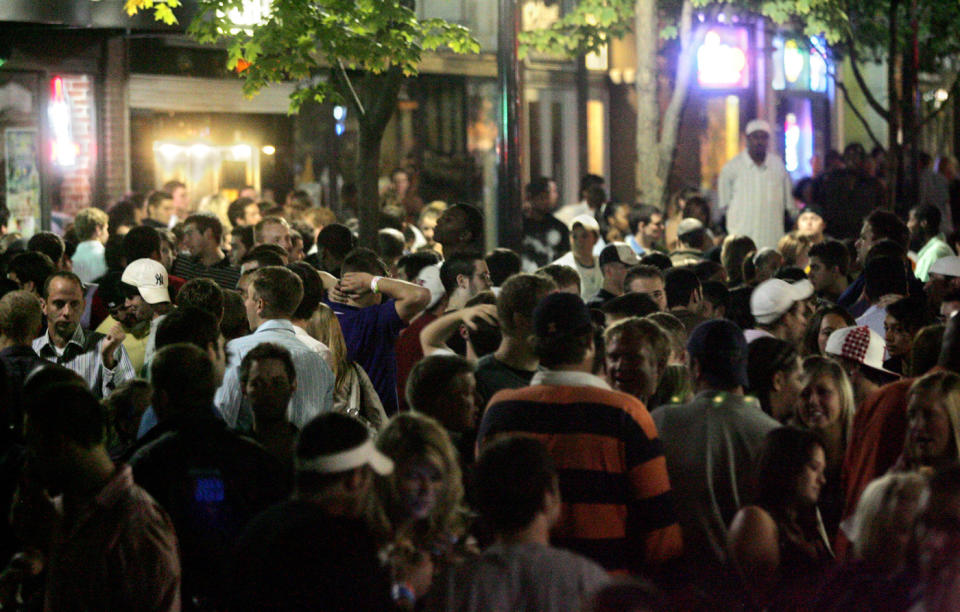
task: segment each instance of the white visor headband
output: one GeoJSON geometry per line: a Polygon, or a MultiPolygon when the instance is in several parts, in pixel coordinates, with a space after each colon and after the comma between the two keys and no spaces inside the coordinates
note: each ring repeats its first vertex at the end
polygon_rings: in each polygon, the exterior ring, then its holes
{"type": "Polygon", "coordinates": [[[296,470],[303,472],[311,472],[327,474],[348,471],[364,465],[370,465],[375,472],[381,475],[390,474],[393,470],[393,461],[388,457],[377,450],[372,439],[367,439],[364,443],[356,447],[330,455],[325,455],[309,459],[296,458],[296,470]]]}

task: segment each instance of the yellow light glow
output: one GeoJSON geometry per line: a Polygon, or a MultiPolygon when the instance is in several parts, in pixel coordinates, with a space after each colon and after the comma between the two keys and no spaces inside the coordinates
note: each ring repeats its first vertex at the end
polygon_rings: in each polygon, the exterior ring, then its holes
{"type": "Polygon", "coordinates": [[[205,144],[197,143],[190,146],[190,155],[194,157],[204,157],[212,152],[212,148],[205,144]]]}
{"type": "Polygon", "coordinates": [[[245,144],[237,144],[239,145],[234,145],[231,149],[233,156],[238,159],[247,159],[251,156],[252,150],[250,146],[245,144]]]}
{"type": "Polygon", "coordinates": [[[734,95],[726,96],[725,103],[726,150],[725,153],[727,162],[739,153],[740,145],[739,136],[740,132],[739,121],[739,98],[734,95]]]}
{"type": "Polygon", "coordinates": [[[270,145],[266,145],[261,148],[262,153],[269,156],[275,154],[276,150],[274,146],[270,145]]]}
{"type": "Polygon", "coordinates": [[[162,156],[168,158],[174,157],[179,154],[183,151],[183,147],[172,143],[162,143],[155,147],[162,156]]]}

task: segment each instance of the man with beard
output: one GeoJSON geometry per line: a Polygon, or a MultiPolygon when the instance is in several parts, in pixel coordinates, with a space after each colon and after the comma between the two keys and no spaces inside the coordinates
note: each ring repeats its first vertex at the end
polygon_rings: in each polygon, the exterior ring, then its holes
{"type": "Polygon", "coordinates": [[[85,331],[79,324],[85,305],[83,286],[80,278],[70,272],[55,272],[46,280],[43,296],[43,310],[47,323],[47,333],[33,341],[33,349],[43,358],[68,368],[78,373],[98,397],[107,397],[118,384],[134,377],[135,373],[127,353],[121,345],[126,334],[118,322],[106,334],[85,331]]]}

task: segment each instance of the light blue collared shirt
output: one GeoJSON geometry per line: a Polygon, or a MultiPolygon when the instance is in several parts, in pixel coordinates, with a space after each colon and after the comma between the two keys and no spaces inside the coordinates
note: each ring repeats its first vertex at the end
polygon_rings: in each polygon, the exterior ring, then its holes
{"type": "Polygon", "coordinates": [[[300,429],[315,416],[333,410],[334,374],[319,353],[298,340],[292,323],[285,319],[272,319],[264,322],[251,334],[230,341],[226,346],[229,363],[221,386],[217,391],[215,402],[225,422],[232,428],[247,430],[252,427],[252,411],[242,395],[239,376],[240,363],[247,352],[263,342],[275,343],[290,351],[296,372],[297,388],[292,397],[288,409],[288,419],[300,429]]]}

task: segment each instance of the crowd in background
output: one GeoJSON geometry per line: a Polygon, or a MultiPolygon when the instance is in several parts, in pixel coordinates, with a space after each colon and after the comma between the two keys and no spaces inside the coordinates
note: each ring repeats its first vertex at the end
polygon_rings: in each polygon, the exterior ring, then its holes
{"type": "Polygon", "coordinates": [[[722,171],[716,196],[685,188],[665,207],[608,201],[603,177],[583,176],[579,201],[560,205],[555,180],[535,177],[525,188],[522,248],[485,250],[483,213],[470,204],[421,201],[413,171],[398,168],[385,180],[376,248],[358,247],[353,209],[340,216],[293,190],[280,204],[247,187],[232,201],[216,195],[192,204],[183,182],[77,214],[63,236],[41,231],[25,241],[0,213],[0,504],[11,520],[0,528],[0,601],[5,609],[400,610],[955,610],[960,608],[960,332],[959,181],[945,159],[935,173],[927,159],[915,203],[884,207],[883,154],[852,145],[828,156],[819,175],[793,185],[769,147],[769,125],[757,120],[746,127],[747,148],[722,171]]]}

